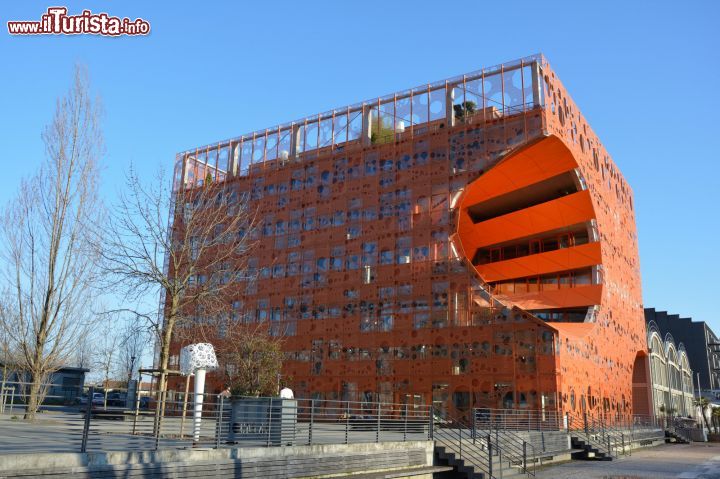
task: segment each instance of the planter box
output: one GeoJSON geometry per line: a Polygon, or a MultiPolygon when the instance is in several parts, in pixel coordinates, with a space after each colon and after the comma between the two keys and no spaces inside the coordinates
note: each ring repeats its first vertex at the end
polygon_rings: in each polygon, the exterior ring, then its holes
{"type": "Polygon", "coordinates": [[[296,431],[298,406],[296,399],[268,398],[244,398],[233,400],[230,420],[229,441],[233,443],[243,443],[278,446],[283,445],[293,445],[296,431]]]}
{"type": "Polygon", "coordinates": [[[704,431],[702,428],[696,427],[694,428],[689,428],[685,430],[689,433],[689,434],[691,441],[698,442],[705,442],[705,438],[704,431]]]}

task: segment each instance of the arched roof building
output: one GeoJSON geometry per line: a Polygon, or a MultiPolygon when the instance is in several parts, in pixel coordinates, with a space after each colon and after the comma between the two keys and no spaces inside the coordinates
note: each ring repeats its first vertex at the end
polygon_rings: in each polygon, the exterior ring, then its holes
{"type": "Polygon", "coordinates": [[[676,415],[687,416],[693,414],[693,380],[687,353],[682,342],[677,345],[672,335],[668,333],[663,337],[658,325],[651,320],[648,324],[647,335],[651,380],[653,412],[657,415],[676,415]]]}

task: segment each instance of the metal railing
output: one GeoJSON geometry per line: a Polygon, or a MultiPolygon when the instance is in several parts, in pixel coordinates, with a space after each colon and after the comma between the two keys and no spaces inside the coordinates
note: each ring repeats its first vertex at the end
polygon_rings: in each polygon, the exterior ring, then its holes
{"type": "Polygon", "coordinates": [[[586,412],[580,413],[566,413],[567,423],[567,432],[575,435],[602,454],[612,457],[612,448],[605,430],[595,416],[586,412]]]}
{"type": "Polygon", "coordinates": [[[612,457],[616,457],[620,455],[631,454],[633,443],[657,440],[664,438],[666,427],[664,417],[639,415],[627,416],[621,416],[606,414],[593,414],[585,412],[583,413],[566,413],[567,432],[576,434],[583,440],[600,451],[612,457]]]}
{"type": "Polygon", "coordinates": [[[479,428],[489,428],[513,431],[557,431],[562,428],[563,420],[563,416],[556,411],[538,410],[512,409],[476,408],[474,410],[475,420],[479,428]]]}
{"type": "Polygon", "coordinates": [[[466,465],[490,478],[501,478],[510,471],[519,471],[529,477],[535,477],[535,449],[530,443],[511,430],[500,430],[485,423],[480,426],[476,420],[468,420],[462,417],[454,417],[445,412],[442,417],[435,416],[432,436],[436,444],[443,447],[451,452],[466,465]]]}
{"type": "Polygon", "coordinates": [[[518,467],[523,472],[534,478],[536,470],[536,462],[537,454],[534,446],[524,438],[511,430],[503,430],[497,427],[487,432],[494,438],[497,449],[503,451],[505,459],[510,465],[518,467]]]}
{"type": "Polygon", "coordinates": [[[557,414],[553,412],[525,410],[478,408],[473,410],[473,429],[481,436],[488,434],[493,438],[497,448],[503,451],[506,460],[512,465],[517,467],[529,476],[534,477],[539,456],[534,445],[526,437],[520,436],[520,432],[541,431],[558,430],[557,414]]]}
{"type": "Polygon", "coordinates": [[[0,451],[5,453],[22,452],[67,452],[152,450],[189,447],[227,447],[364,443],[369,442],[432,440],[432,424],[429,406],[365,402],[269,398],[229,398],[216,394],[204,394],[200,421],[195,422],[194,395],[170,391],[162,395],[154,391],[127,398],[126,390],[103,391],[93,388],[62,389],[62,385],[44,385],[46,393],[38,411],[31,420],[26,411],[28,383],[7,383],[0,407],[0,451]]]}
{"type": "MultiPolygon", "coordinates": [[[[433,414],[431,406],[423,405],[312,399],[252,398],[230,398],[215,394],[204,394],[202,412],[195,421],[194,394],[171,391],[164,394],[148,391],[129,397],[122,388],[107,391],[56,384],[43,384],[44,398],[34,418],[27,417],[28,383],[6,382],[0,395],[0,451],[5,453],[22,452],[67,452],[152,450],[193,447],[261,447],[285,445],[343,444],[391,441],[433,440],[490,477],[501,477],[503,468],[513,467],[533,477],[537,461],[546,450],[538,451],[531,441],[531,432],[559,431],[577,435],[593,447],[611,456],[628,453],[633,442],[655,440],[668,429],[668,419],[651,416],[630,416],[626,417],[545,411],[482,408],[467,411],[464,418],[433,414]]],[[[687,424],[677,425],[672,421],[671,430],[680,434],[687,424]]]]}
{"type": "Polygon", "coordinates": [[[502,477],[502,467],[495,467],[502,464],[502,451],[497,446],[490,434],[478,435],[471,425],[460,419],[451,417],[445,413],[444,417],[434,416],[432,435],[435,444],[443,447],[476,471],[482,473],[490,479],[502,477]]]}

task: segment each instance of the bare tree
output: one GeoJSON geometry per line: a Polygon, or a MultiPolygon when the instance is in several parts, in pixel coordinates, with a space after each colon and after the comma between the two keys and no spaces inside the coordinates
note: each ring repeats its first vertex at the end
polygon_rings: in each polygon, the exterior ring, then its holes
{"type": "Polygon", "coordinates": [[[142,357],[148,346],[147,330],[136,320],[127,323],[121,333],[120,338],[117,362],[117,372],[119,377],[124,379],[127,383],[128,388],[133,376],[135,370],[140,363],[142,357]]]}
{"type": "Polygon", "coordinates": [[[171,347],[178,331],[193,327],[194,334],[201,333],[208,323],[226,317],[230,307],[230,292],[234,284],[245,275],[248,251],[252,245],[251,235],[254,225],[254,215],[234,186],[225,182],[213,182],[209,175],[201,186],[186,187],[182,184],[174,188],[162,169],[148,182],[143,182],[132,167],[127,176],[127,190],[121,196],[104,234],[107,248],[104,253],[106,271],[117,286],[123,290],[128,304],[145,304],[160,299],[158,307],[126,308],[144,321],[155,334],[157,345],[157,368],[160,374],[159,391],[166,391],[171,347]]]}
{"type": "Polygon", "coordinates": [[[72,365],[79,368],[92,369],[95,361],[94,346],[94,338],[87,335],[84,335],[78,342],[75,348],[75,352],[73,356],[70,360],[72,365]]]}
{"type": "Polygon", "coordinates": [[[93,289],[96,279],[97,249],[92,246],[93,231],[104,213],[98,195],[98,165],[103,152],[103,138],[99,123],[99,101],[90,98],[87,76],[82,69],[76,68],[73,86],[65,96],[58,100],[54,117],[42,134],[47,157],[36,174],[22,182],[17,196],[4,210],[1,229],[3,281],[7,286],[2,299],[5,303],[0,323],[9,337],[11,346],[18,352],[19,365],[29,379],[26,419],[33,419],[41,400],[43,382],[71,356],[92,318],[93,289]]]}
{"type": "Polygon", "coordinates": [[[246,396],[272,396],[279,393],[279,382],[284,352],[282,350],[283,336],[270,334],[267,322],[242,325],[228,330],[222,334],[223,338],[219,343],[217,350],[224,381],[231,389],[233,395],[246,396]]]}
{"type": "Polygon", "coordinates": [[[115,369],[115,362],[117,362],[119,337],[112,325],[114,323],[108,323],[100,335],[96,343],[97,349],[97,364],[98,368],[102,374],[103,380],[104,400],[103,405],[107,408],[107,403],[109,384],[111,376],[115,369]]]}

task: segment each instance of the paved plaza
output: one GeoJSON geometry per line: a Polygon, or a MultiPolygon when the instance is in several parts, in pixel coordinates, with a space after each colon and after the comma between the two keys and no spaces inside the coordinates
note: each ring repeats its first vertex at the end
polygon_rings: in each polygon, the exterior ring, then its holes
{"type": "Polygon", "coordinates": [[[633,451],[632,456],[624,456],[611,462],[593,461],[574,461],[556,466],[552,466],[538,470],[536,478],[541,479],[660,479],[668,478],[691,479],[720,479],[720,444],[714,443],[693,443],[685,445],[667,444],[652,448],[633,451]]]}

